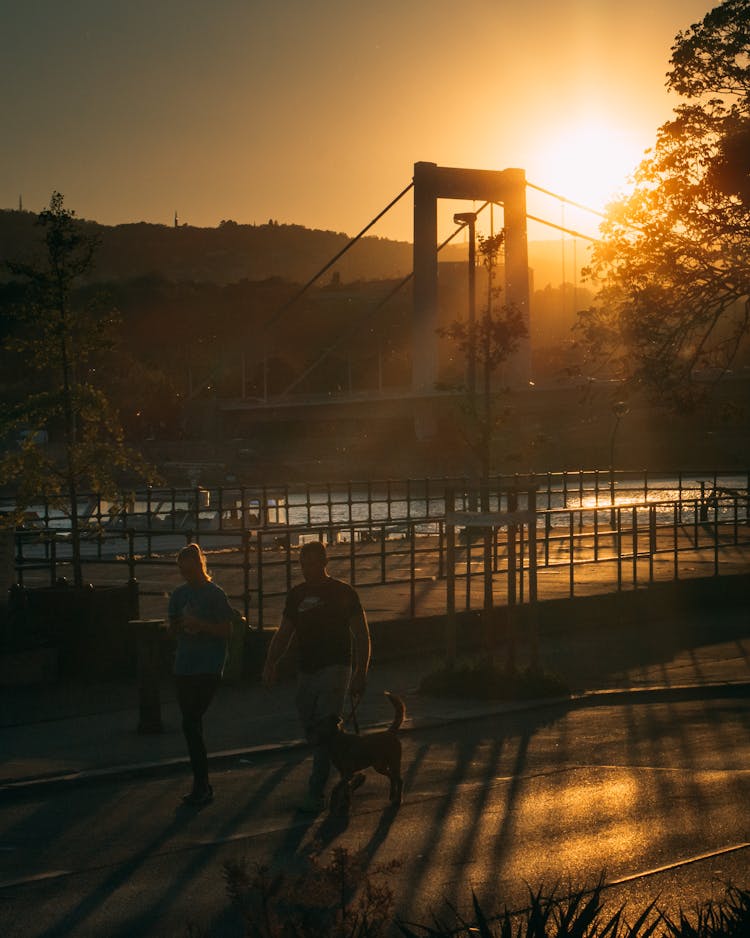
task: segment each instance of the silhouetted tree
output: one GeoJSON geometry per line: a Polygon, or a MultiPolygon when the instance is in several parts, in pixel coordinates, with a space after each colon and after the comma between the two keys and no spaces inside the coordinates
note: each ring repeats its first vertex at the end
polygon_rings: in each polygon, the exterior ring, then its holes
{"type": "Polygon", "coordinates": [[[582,315],[578,327],[590,356],[633,387],[644,387],[654,399],[680,409],[693,407],[731,366],[747,339],[750,313],[750,0],[726,0],[687,30],[676,35],[666,86],[687,99],[658,131],[656,143],[635,172],[633,190],[611,206],[588,274],[603,285],[597,303],[582,315]]]}
{"type": "Polygon", "coordinates": [[[17,507],[20,512],[43,493],[70,517],[74,583],[81,586],[80,533],[77,508],[79,495],[87,488],[115,497],[115,472],[126,469],[148,472],[138,456],[125,446],[118,416],[103,389],[95,366],[101,353],[110,347],[116,318],[111,309],[103,312],[92,303],[83,303],[75,287],[91,269],[97,241],[82,228],[72,212],[64,207],[62,194],[53,191],[48,208],[41,212],[37,222],[44,230],[45,258],[38,264],[9,262],[8,267],[12,275],[28,285],[23,300],[15,307],[16,329],[6,347],[21,358],[29,372],[32,391],[25,399],[0,411],[0,434],[6,435],[23,430],[31,431],[17,446],[5,454],[0,464],[4,479],[17,481],[17,507]],[[50,438],[58,427],[62,427],[62,446],[39,444],[40,431],[51,429],[50,438]]]}
{"type": "Polygon", "coordinates": [[[465,394],[461,409],[463,417],[462,430],[465,441],[478,460],[482,479],[486,480],[489,476],[491,468],[492,440],[504,414],[498,406],[499,392],[493,388],[493,377],[501,365],[518,350],[521,341],[528,333],[521,311],[509,304],[497,305],[501,290],[494,283],[499,256],[504,243],[504,231],[495,235],[478,237],[478,253],[488,273],[486,303],[472,325],[465,319],[457,320],[440,330],[439,334],[456,342],[459,350],[467,360],[474,354],[481,385],[478,393],[471,387],[463,386],[465,394]]]}

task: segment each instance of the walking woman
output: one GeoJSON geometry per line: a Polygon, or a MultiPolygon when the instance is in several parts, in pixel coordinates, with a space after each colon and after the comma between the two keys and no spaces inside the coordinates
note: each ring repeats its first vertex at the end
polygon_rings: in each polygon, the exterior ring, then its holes
{"type": "Polygon", "coordinates": [[[209,803],[214,795],[208,776],[208,762],[203,736],[202,719],[218,688],[226,658],[232,611],[224,591],[213,582],[207,570],[205,555],[198,544],[189,544],[177,554],[177,564],[185,582],[176,588],[170,597],[168,611],[170,627],[177,637],[177,643],[174,667],[178,700],[182,715],[182,724],[193,774],[193,789],[181,799],[186,805],[201,806],[209,803]]]}

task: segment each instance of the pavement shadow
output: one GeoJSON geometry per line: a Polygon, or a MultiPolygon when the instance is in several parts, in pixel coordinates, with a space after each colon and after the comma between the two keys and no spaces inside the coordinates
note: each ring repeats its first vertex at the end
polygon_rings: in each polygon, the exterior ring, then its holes
{"type": "Polygon", "coordinates": [[[750,637],[750,622],[744,609],[711,608],[699,609],[686,605],[674,607],[669,614],[656,622],[647,617],[640,621],[621,622],[603,617],[598,620],[577,622],[574,618],[566,623],[543,629],[540,638],[540,655],[545,667],[561,675],[574,690],[599,688],[631,683],[640,676],[668,686],[678,680],[705,680],[700,652],[702,648],[724,643],[736,649],[741,657],[748,661],[749,651],[746,640],[750,637]],[[680,661],[679,678],[674,677],[674,661],[680,661]]]}
{"type": "MultiPolygon", "coordinates": [[[[287,776],[295,770],[298,759],[290,758],[273,772],[252,792],[251,800],[238,801],[234,810],[225,813],[225,819],[219,828],[212,832],[211,843],[201,843],[199,851],[181,850],[175,864],[174,875],[167,880],[157,899],[148,903],[140,901],[137,913],[122,923],[117,933],[126,936],[153,933],[153,929],[163,919],[175,900],[190,888],[197,878],[216,868],[216,854],[235,833],[250,813],[284,782],[287,776]]],[[[158,854],[169,850],[170,843],[177,834],[188,829],[201,810],[209,810],[211,806],[202,809],[188,808],[179,803],[174,809],[170,821],[122,863],[118,863],[99,885],[43,933],[43,938],[59,938],[86,929],[86,924],[121,888],[126,888],[139,871],[158,854]]],[[[87,802],[82,798],[79,817],[66,817],[66,826],[80,820],[87,810],[87,802]]],[[[46,809],[53,810],[57,803],[55,799],[44,804],[46,809]]]]}

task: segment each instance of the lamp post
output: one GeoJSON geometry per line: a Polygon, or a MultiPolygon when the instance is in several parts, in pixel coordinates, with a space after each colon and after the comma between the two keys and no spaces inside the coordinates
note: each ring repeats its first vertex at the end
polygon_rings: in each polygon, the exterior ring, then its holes
{"type": "Polygon", "coordinates": [[[469,230],[468,283],[468,342],[466,378],[469,398],[472,408],[475,406],[476,384],[476,340],[475,317],[475,288],[476,284],[475,243],[476,213],[471,212],[454,213],[454,223],[466,226],[469,230]]]}

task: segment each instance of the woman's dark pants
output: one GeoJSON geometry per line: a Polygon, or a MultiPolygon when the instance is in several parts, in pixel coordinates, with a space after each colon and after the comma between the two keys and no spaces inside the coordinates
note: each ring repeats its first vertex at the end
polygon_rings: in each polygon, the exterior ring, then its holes
{"type": "Polygon", "coordinates": [[[176,684],[178,700],[182,715],[182,725],[194,778],[194,790],[204,791],[208,786],[208,761],[203,736],[202,719],[216,692],[220,681],[220,676],[215,674],[198,674],[196,675],[176,675],[176,684]]]}

